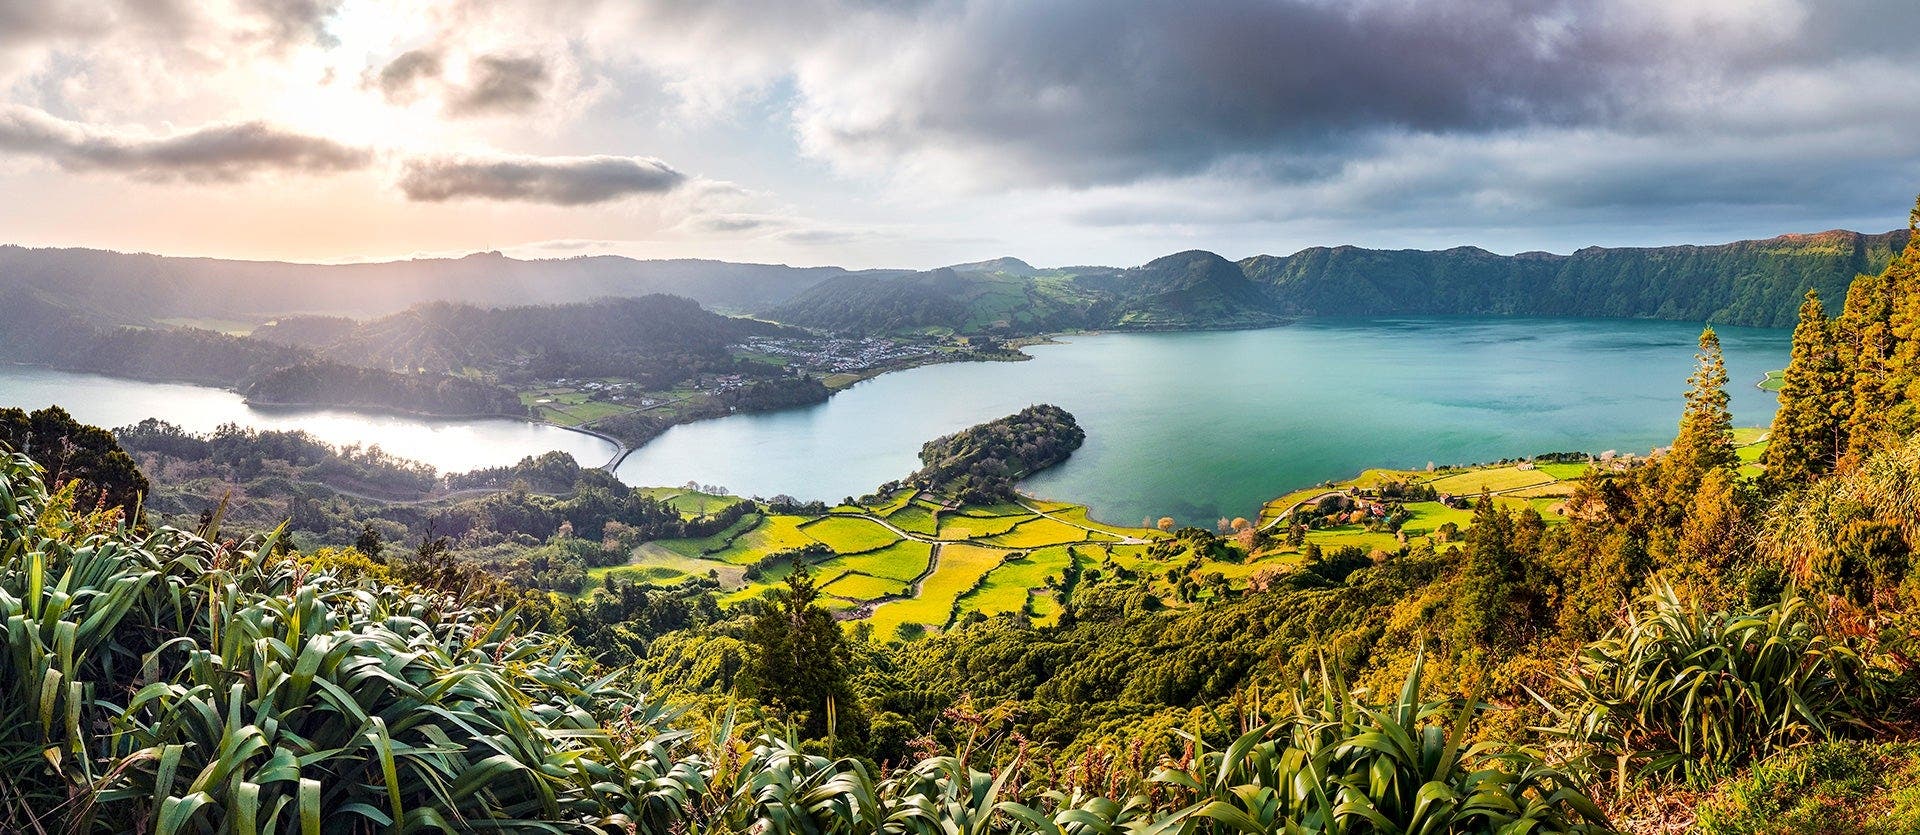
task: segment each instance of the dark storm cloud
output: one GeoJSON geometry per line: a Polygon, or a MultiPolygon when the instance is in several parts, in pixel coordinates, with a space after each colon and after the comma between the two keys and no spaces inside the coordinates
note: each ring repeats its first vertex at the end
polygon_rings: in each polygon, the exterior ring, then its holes
{"type": "Polygon", "coordinates": [[[1562,28],[1585,4],[1520,2],[1434,4],[1368,3],[1349,4],[1221,0],[1189,4],[1073,0],[1042,4],[982,5],[961,15],[959,36],[929,39],[917,71],[886,87],[885,118],[824,116],[818,123],[828,144],[900,153],[923,141],[996,149],[1034,172],[1081,184],[1198,170],[1224,155],[1292,147],[1321,152],[1373,131],[1483,132],[1523,125],[1562,125],[1604,119],[1641,88],[1662,45],[1593,29],[1562,28]]]}
{"type": "Polygon", "coordinates": [[[871,37],[902,57],[890,61],[846,42],[805,53],[797,63],[801,97],[798,124],[810,152],[858,167],[862,160],[910,159],[959,166],[990,186],[1042,184],[1088,187],[1207,172],[1227,160],[1257,159],[1258,174],[1278,182],[1329,181],[1351,164],[1374,159],[1382,139],[1411,135],[1481,138],[1491,143],[1526,135],[1587,127],[1674,139],[1718,131],[1767,133],[1889,117],[1843,89],[1787,89],[1847,61],[1884,60],[1883,84],[1918,68],[1909,38],[1888,35],[1920,22],[1912,3],[1854,3],[1804,8],[1783,1],[1745,8],[1540,0],[1467,2],[1211,0],[1177,4],[1135,0],[1059,0],[1048,3],[951,2],[912,18],[894,37],[871,37]],[[1805,99],[1825,96],[1837,103],[1797,123],[1791,120],[1805,99]]]}
{"type": "Polygon", "coordinates": [[[648,158],[608,156],[544,157],[506,156],[445,156],[407,160],[398,185],[410,200],[425,202],[471,199],[529,202],[565,206],[594,204],[642,194],[657,194],[673,190],[685,181],[687,176],[660,161],[648,158]]]}
{"type": "Polygon", "coordinates": [[[456,116],[524,113],[538,106],[543,98],[550,79],[550,74],[545,60],[536,56],[484,55],[475,59],[471,67],[472,81],[447,101],[447,112],[456,116]]]}
{"type": "Polygon", "coordinates": [[[148,180],[237,181],[267,171],[324,174],[363,168],[371,161],[371,152],[319,137],[296,133],[260,122],[210,126],[159,138],[117,133],[103,128],[62,120],[38,110],[17,105],[0,105],[0,152],[40,157],[69,170],[117,172],[148,180]]]}

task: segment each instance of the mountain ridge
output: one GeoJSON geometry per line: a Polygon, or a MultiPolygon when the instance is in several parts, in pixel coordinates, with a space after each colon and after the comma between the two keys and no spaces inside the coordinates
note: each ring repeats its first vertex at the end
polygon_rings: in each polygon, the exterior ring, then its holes
{"type": "Polygon", "coordinates": [[[1365,248],[1351,244],[1305,247],[1289,255],[1255,255],[1233,261],[1199,248],[1170,254],[1132,268],[1086,266],[1039,268],[1011,255],[925,271],[747,263],[695,258],[641,260],[612,254],[524,260],[488,250],[463,256],[334,264],[207,258],[68,247],[0,246],[0,291],[22,291],[109,324],[154,325],[173,319],[266,320],[292,314],[381,316],[437,300],[488,307],[571,303],[668,292],[723,311],[763,313],[790,324],[842,332],[944,331],[963,334],[1026,334],[1077,328],[1188,329],[1262,326],[1296,316],[1463,314],[1553,315],[1704,320],[1760,326],[1786,326],[1807,286],[1836,303],[1854,274],[1876,272],[1904,244],[1908,230],[1871,234],[1835,229],[1713,244],[1580,248],[1569,254],[1529,251],[1504,256],[1470,244],[1439,250],[1365,248]]]}

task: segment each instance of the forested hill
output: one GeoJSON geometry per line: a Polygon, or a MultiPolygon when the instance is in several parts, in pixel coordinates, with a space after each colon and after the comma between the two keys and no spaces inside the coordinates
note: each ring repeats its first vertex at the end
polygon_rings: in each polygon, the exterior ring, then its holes
{"type": "Polygon", "coordinates": [[[775,320],[828,330],[868,333],[916,330],[1021,335],[1071,328],[1179,329],[1259,326],[1297,315],[1519,315],[1670,319],[1756,326],[1791,325],[1802,293],[1811,288],[1838,298],[1855,275],[1878,273],[1906,242],[1907,230],[1874,235],[1837,231],[1707,246],[1582,249],[1570,255],[1528,252],[1507,257],[1469,246],[1440,251],[1315,247],[1287,256],[1256,256],[1235,263],[1205,251],[1182,252],[1128,270],[1086,266],[1037,270],[1015,259],[999,259],[911,275],[850,275],[827,279],[768,312],[775,320]]]}
{"type": "Polygon", "coordinates": [[[309,348],[334,361],[369,367],[459,373],[471,368],[499,372],[518,367],[533,376],[617,376],[652,379],[656,366],[672,366],[672,373],[656,382],[669,383],[685,377],[684,365],[696,358],[720,363],[731,359],[726,347],[752,336],[774,336],[786,329],[770,323],[713,314],[687,298],[649,294],[638,298],[601,299],[575,304],[494,308],[435,302],[364,322],[336,317],[289,317],[255,330],[254,338],[309,348]]]}
{"type": "Polygon", "coordinates": [[[1316,247],[1285,256],[1257,256],[1236,262],[1199,250],[1170,255],[1131,269],[1103,267],[1036,268],[1015,258],[1000,258],[926,272],[744,264],[692,259],[644,261],[612,256],[523,261],[496,253],[378,263],[325,265],[171,257],[82,249],[36,249],[0,245],[0,293],[26,294],[80,313],[97,324],[148,325],[172,319],[261,321],[290,313],[382,316],[435,300],[481,306],[557,304],[670,292],[725,311],[765,311],[787,323],[842,332],[949,331],[964,333],[1027,334],[1074,328],[1176,329],[1259,326],[1293,315],[1502,314],[1661,318],[1772,326],[1791,324],[1800,295],[1810,286],[1836,298],[1856,274],[1876,274],[1905,242],[1907,230],[1874,235],[1837,231],[1707,246],[1582,249],[1568,256],[1532,252],[1503,257],[1471,246],[1438,251],[1316,247]]]}
{"type": "Polygon", "coordinates": [[[837,267],[807,268],[688,259],[644,261],[615,256],[522,260],[484,252],[463,257],[336,265],[176,257],[95,250],[0,246],[0,290],[23,290],[109,321],[134,325],[167,318],[262,319],[293,312],[378,316],[430,301],[452,301],[483,305],[519,305],[576,302],[604,296],[636,296],[664,292],[690,297],[705,305],[736,310],[755,310],[778,304],[809,285],[847,272],[837,267]]]}
{"type": "Polygon", "coordinates": [[[1908,230],[1872,235],[1838,230],[1708,246],[1675,246],[1651,248],[1585,248],[1566,256],[1535,252],[1503,257],[1471,246],[1437,251],[1315,247],[1284,257],[1258,256],[1238,262],[1250,280],[1268,289],[1279,311],[1294,314],[1502,314],[1670,319],[1772,327],[1791,326],[1804,291],[1812,287],[1828,298],[1842,298],[1855,275],[1879,273],[1907,242],[1908,230]]]}

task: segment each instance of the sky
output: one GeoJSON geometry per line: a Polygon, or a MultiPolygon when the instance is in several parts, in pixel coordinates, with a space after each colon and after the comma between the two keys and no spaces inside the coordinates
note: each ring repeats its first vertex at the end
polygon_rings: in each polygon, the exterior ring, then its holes
{"type": "Polygon", "coordinates": [[[1705,243],[1838,228],[1880,232],[1902,225],[1920,184],[1920,2],[1856,0],[1159,0],[0,0],[0,242],[241,258],[353,261],[498,250],[526,258],[605,253],[818,265],[924,267],[1011,255],[1039,265],[1131,265],[1194,247],[1236,258],[1321,245],[1569,251],[1582,246],[1705,243]]]}

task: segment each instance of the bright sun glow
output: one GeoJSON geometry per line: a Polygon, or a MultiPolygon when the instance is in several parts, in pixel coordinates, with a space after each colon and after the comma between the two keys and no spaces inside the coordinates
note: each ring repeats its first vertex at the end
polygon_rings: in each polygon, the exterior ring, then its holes
{"type": "Polygon", "coordinates": [[[388,102],[372,80],[373,73],[394,55],[424,43],[433,24],[420,9],[396,9],[393,4],[368,0],[349,0],[326,25],[331,44],[305,46],[288,63],[283,94],[273,98],[267,117],[277,123],[349,143],[403,152],[430,149],[448,139],[445,124],[428,101],[388,102]]]}

